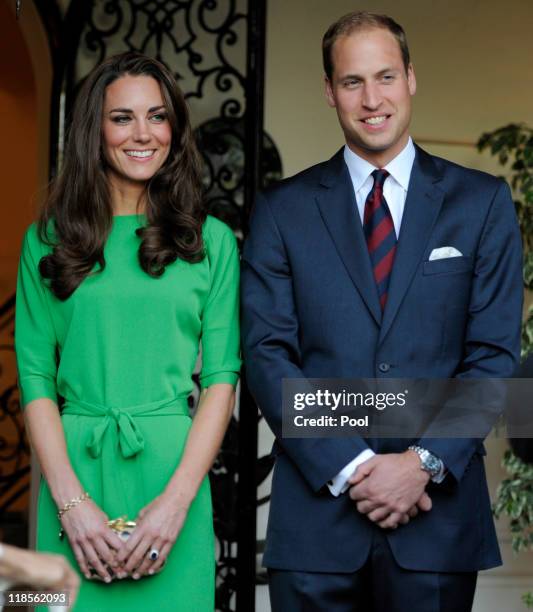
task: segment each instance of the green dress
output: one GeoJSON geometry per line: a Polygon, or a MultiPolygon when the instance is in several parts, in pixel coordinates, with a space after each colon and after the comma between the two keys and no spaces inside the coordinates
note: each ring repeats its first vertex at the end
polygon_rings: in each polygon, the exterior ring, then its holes
{"type": "MultiPolygon", "coordinates": [[[[179,464],[191,423],[186,401],[193,388],[192,376],[201,343],[202,367],[200,377],[202,388],[217,383],[236,384],[239,370],[238,292],[239,264],[235,238],[226,224],[208,216],[203,229],[206,256],[201,263],[192,264],[179,260],[168,266],[162,276],[156,279],[143,272],[138,262],[139,239],[134,231],[146,221],[142,215],[116,216],[105,247],[105,270],[87,277],[68,299],[60,302],[51,292],[38,274],[38,262],[49,250],[38,238],[35,224],[30,227],[25,236],[19,268],[15,338],[22,406],[37,398],[65,398],[62,419],[70,461],[82,485],[110,518],[135,518],[140,510],[160,494],[179,464]]],[[[129,579],[107,583],[83,579],[76,610],[93,612],[142,610],[212,612],[214,608],[215,554],[209,481],[206,477],[189,511],[187,519],[161,573],[135,581],[129,579]]],[[[63,554],[78,568],[66,536],[60,541],[57,509],[46,484],[42,479],[38,504],[37,549],[63,554]]]]}

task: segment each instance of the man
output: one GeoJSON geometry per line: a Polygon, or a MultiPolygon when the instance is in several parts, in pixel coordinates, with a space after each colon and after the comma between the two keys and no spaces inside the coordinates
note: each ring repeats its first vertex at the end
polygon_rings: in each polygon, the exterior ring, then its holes
{"type": "Polygon", "coordinates": [[[276,437],[272,497],[264,562],[269,569],[272,609],[276,612],[320,611],[457,612],[471,610],[477,571],[501,564],[493,525],[482,456],[486,452],[480,439],[377,439],[347,438],[283,439],[281,433],[281,387],[283,378],[391,378],[510,377],[518,359],[522,294],[520,237],[509,189],[503,181],[429,155],[410,141],[409,126],[416,82],[403,29],[387,16],[353,12],[332,25],[324,36],[323,48],[327,102],[335,108],[347,145],[332,158],[285,181],[257,199],[244,252],[242,283],[244,348],[249,386],[276,437]]]}

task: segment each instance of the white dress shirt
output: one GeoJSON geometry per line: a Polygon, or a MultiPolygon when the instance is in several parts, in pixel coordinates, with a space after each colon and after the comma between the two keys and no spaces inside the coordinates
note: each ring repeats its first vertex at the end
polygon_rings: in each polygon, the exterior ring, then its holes
{"type": "MultiPolygon", "coordinates": [[[[416,153],[411,137],[408,142],[402,151],[383,168],[390,172],[383,185],[383,194],[391,214],[397,238],[399,237],[410,177],[416,153]]],[[[346,145],[344,149],[344,159],[348,168],[354,191],[359,216],[363,225],[365,203],[374,181],[372,174],[376,167],[356,154],[346,145]]],[[[356,470],[358,466],[376,454],[370,449],[366,449],[345,466],[328,484],[331,493],[335,496],[345,492],[349,488],[348,479],[356,470]]],[[[438,483],[443,480],[445,473],[443,469],[433,480],[438,483]]]]}
{"type": "MultiPolygon", "coordinates": [[[[410,177],[415,157],[415,147],[410,137],[408,143],[400,153],[383,168],[388,171],[390,176],[386,178],[383,187],[383,194],[392,216],[396,236],[399,237],[400,230],[410,177]]],[[[372,188],[374,180],[371,175],[376,167],[356,154],[346,145],[344,149],[344,159],[348,168],[354,191],[359,214],[362,224],[364,217],[364,211],[366,200],[372,188]]]]}

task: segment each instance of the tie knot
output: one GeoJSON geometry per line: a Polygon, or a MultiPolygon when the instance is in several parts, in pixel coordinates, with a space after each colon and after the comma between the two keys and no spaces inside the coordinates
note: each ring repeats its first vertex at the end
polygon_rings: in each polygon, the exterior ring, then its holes
{"type": "Polygon", "coordinates": [[[388,171],[384,169],[377,169],[372,172],[372,174],[374,181],[374,186],[378,185],[382,187],[386,179],[389,175],[388,171]]]}

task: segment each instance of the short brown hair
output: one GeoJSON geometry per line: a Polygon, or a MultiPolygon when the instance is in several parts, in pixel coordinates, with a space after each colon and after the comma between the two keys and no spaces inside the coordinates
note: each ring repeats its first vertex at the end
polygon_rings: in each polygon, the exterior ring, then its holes
{"type": "Polygon", "coordinates": [[[327,78],[331,79],[333,73],[332,48],[336,40],[342,36],[348,36],[353,32],[359,30],[375,28],[385,29],[391,32],[398,42],[406,72],[410,63],[410,56],[406,36],[402,27],[390,17],[386,15],[377,14],[364,11],[347,13],[330,26],[324,35],[322,42],[323,65],[327,78]]]}

